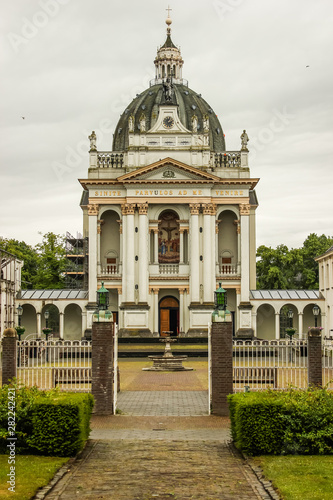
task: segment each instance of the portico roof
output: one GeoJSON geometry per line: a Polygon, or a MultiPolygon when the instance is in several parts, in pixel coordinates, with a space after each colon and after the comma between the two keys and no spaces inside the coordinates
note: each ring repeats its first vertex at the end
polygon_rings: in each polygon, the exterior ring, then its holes
{"type": "Polygon", "coordinates": [[[261,300],[301,300],[299,299],[308,300],[316,300],[323,299],[321,292],[318,290],[250,290],[250,299],[261,300]]]}

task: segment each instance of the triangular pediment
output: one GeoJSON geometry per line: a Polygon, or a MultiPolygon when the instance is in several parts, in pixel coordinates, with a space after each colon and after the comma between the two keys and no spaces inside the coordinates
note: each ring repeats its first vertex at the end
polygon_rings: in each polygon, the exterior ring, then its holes
{"type": "Polygon", "coordinates": [[[214,175],[198,169],[181,162],[168,157],[168,158],[163,159],[144,167],[141,167],[131,172],[119,177],[117,180],[121,182],[141,182],[148,181],[157,182],[155,181],[163,182],[192,181],[215,182],[220,181],[220,178],[214,175]]]}

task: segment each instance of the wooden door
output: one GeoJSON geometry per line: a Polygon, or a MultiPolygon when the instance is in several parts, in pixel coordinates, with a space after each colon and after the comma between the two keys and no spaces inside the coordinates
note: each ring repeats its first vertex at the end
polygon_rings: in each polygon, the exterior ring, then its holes
{"type": "Polygon", "coordinates": [[[164,330],[165,331],[169,331],[170,327],[170,322],[169,309],[160,309],[160,333],[162,337],[163,335],[164,330]]]}

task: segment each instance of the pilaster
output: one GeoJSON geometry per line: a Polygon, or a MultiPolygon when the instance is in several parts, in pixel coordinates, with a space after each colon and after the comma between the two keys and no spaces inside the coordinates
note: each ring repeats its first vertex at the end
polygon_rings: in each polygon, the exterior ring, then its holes
{"type": "Polygon", "coordinates": [[[97,222],[99,209],[99,205],[95,204],[88,205],[89,227],[89,299],[88,297],[89,303],[96,303],[97,281],[97,262],[98,258],[97,253],[97,222]]]}

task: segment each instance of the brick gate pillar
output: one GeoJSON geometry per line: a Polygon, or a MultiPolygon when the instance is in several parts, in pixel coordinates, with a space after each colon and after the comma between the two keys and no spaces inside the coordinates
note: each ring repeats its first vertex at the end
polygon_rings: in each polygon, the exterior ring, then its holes
{"type": "Polygon", "coordinates": [[[211,340],[211,347],[212,357],[211,366],[212,388],[212,414],[216,415],[225,416],[229,416],[229,411],[227,399],[228,395],[233,393],[233,355],[232,332],[232,321],[212,323],[211,340]]]}
{"type": "Polygon", "coordinates": [[[16,330],[12,328],[7,328],[9,329],[4,330],[4,335],[2,341],[2,385],[8,385],[10,380],[17,376],[17,337],[16,330]]]}
{"type": "Polygon", "coordinates": [[[322,387],[322,348],[321,329],[314,327],[309,330],[308,337],[308,385],[313,386],[322,387]]]}
{"type": "Polygon", "coordinates": [[[94,413],[98,415],[113,415],[113,393],[114,389],[113,385],[114,377],[114,327],[112,322],[94,322],[92,325],[92,393],[95,399],[95,404],[94,413]]]}

